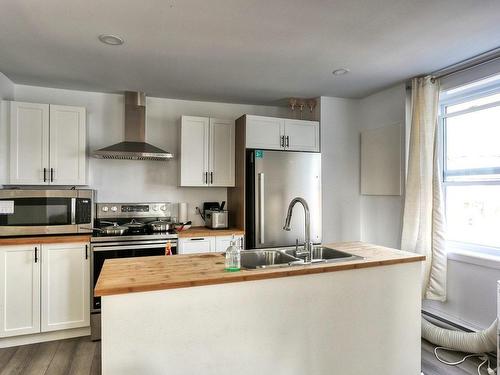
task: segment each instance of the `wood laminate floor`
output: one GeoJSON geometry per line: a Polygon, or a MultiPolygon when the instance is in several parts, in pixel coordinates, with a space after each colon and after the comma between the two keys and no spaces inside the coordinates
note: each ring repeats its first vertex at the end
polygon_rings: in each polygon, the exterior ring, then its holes
{"type": "MultiPolygon", "coordinates": [[[[0,349],[0,375],[101,375],[101,347],[100,342],[92,342],[89,337],[78,338],[0,349]]],[[[422,370],[425,375],[477,375],[477,366],[481,362],[477,359],[470,359],[458,366],[448,366],[437,361],[433,354],[434,346],[423,339],[422,344],[422,370]]],[[[459,360],[462,356],[456,354],[442,355],[446,360],[453,361],[459,360]]],[[[486,368],[481,373],[487,375],[486,368]]]]}
{"type": "MultiPolygon", "coordinates": [[[[435,358],[434,351],[435,346],[427,341],[422,339],[422,371],[424,375],[478,375],[477,368],[482,361],[478,358],[469,358],[462,364],[455,366],[449,366],[440,362],[435,358]]],[[[451,362],[455,362],[460,360],[466,355],[457,353],[445,352],[440,351],[440,357],[445,360],[451,362]]],[[[488,375],[486,367],[482,366],[481,374],[488,375]]],[[[494,369],[495,364],[493,363],[494,359],[491,359],[491,365],[494,369]]]]}
{"type": "Polygon", "coordinates": [[[89,337],[84,337],[41,343],[8,348],[0,349],[0,375],[101,375],[101,347],[100,342],[92,342],[89,337]]]}

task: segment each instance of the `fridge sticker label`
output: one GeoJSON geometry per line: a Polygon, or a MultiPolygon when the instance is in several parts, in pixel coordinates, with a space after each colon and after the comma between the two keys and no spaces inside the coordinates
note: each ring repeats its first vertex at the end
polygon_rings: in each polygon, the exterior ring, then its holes
{"type": "Polygon", "coordinates": [[[256,150],[255,152],[255,156],[256,158],[260,158],[262,159],[264,155],[264,151],[262,150],[256,150]]]}
{"type": "Polygon", "coordinates": [[[3,201],[0,201],[0,215],[5,214],[13,214],[14,212],[14,201],[12,200],[7,200],[3,201]]]}

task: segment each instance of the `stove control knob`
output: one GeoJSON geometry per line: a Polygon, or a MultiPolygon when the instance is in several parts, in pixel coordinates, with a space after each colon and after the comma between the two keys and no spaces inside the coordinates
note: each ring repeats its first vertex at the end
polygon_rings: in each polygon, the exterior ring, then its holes
{"type": "Polygon", "coordinates": [[[109,208],[106,206],[104,206],[100,209],[104,212],[108,212],[109,208]]]}
{"type": "Polygon", "coordinates": [[[112,206],[111,209],[112,212],[117,212],[118,208],[116,206],[112,206]]]}
{"type": "Polygon", "coordinates": [[[163,211],[166,211],[166,207],[167,206],[163,205],[159,208],[163,211]]]}
{"type": "Polygon", "coordinates": [[[153,205],[155,206],[152,206],[153,211],[158,211],[159,208],[158,205],[153,205]]]}

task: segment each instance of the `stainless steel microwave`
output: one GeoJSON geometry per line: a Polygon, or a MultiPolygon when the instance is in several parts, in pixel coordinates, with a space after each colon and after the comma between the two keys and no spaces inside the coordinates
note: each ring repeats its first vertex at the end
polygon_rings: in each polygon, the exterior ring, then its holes
{"type": "Polygon", "coordinates": [[[16,236],[48,234],[91,233],[93,216],[93,190],[84,189],[68,190],[35,190],[13,189],[0,190],[0,236],[16,236]]]}

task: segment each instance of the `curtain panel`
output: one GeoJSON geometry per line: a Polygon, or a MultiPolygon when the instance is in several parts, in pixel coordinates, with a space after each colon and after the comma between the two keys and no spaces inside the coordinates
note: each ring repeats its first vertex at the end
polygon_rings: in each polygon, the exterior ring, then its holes
{"type": "Polygon", "coordinates": [[[404,210],[401,249],[421,254],[426,256],[422,273],[422,299],[446,301],[446,278],[447,258],[445,246],[445,221],[444,208],[441,184],[441,176],[439,158],[438,106],[439,102],[439,81],[433,82],[431,76],[412,79],[412,104],[410,141],[404,210]]]}

